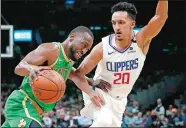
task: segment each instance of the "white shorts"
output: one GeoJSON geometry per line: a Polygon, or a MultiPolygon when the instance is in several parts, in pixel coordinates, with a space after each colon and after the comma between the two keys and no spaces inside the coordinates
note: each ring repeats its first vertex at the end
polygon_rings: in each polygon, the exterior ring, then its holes
{"type": "Polygon", "coordinates": [[[105,105],[101,108],[96,107],[91,101],[89,97],[86,93],[83,92],[83,96],[84,102],[85,107],[80,112],[82,116],[84,116],[92,118],[94,120],[92,126],[90,127],[121,127],[123,112],[124,114],[126,103],[127,105],[127,98],[119,99],[114,98],[109,95],[103,91],[98,88],[96,88],[95,91],[102,95],[104,97],[105,105]]]}

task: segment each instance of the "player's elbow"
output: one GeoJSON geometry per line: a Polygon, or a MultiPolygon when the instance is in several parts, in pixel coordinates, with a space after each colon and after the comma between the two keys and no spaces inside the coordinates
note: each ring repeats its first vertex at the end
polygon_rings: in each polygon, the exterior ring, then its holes
{"type": "Polygon", "coordinates": [[[83,82],[84,83],[85,82],[85,78],[84,75],[83,75],[79,72],[77,71],[73,73],[74,74],[70,76],[70,80],[72,80],[77,86],[81,86],[83,82]]]}
{"type": "Polygon", "coordinates": [[[30,73],[27,71],[26,71],[18,65],[17,65],[15,69],[14,68],[14,73],[17,75],[22,76],[26,76],[30,73]]]}
{"type": "Polygon", "coordinates": [[[14,70],[14,73],[17,75],[19,75],[19,66],[17,65],[14,70]]]}
{"type": "Polygon", "coordinates": [[[68,75],[68,79],[74,82],[75,84],[75,82],[78,77],[78,76],[75,72],[71,72],[69,76],[68,75]]]}
{"type": "Polygon", "coordinates": [[[80,67],[75,70],[75,74],[79,76],[84,76],[85,75],[84,72],[83,72],[81,67],[80,67]]]}
{"type": "Polygon", "coordinates": [[[156,17],[159,22],[164,24],[168,18],[168,14],[163,14],[165,15],[156,15],[156,17]]]}
{"type": "Polygon", "coordinates": [[[14,70],[14,73],[17,75],[22,76],[21,70],[19,65],[17,65],[14,70]]]}
{"type": "Polygon", "coordinates": [[[165,22],[168,18],[168,14],[166,14],[162,16],[159,18],[165,22]]]}

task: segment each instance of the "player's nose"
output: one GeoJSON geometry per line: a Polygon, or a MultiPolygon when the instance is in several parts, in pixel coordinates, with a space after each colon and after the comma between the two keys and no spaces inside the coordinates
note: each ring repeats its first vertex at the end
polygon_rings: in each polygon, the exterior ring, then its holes
{"type": "Polygon", "coordinates": [[[118,23],[116,23],[115,27],[116,31],[119,31],[120,29],[120,27],[118,23]]]}

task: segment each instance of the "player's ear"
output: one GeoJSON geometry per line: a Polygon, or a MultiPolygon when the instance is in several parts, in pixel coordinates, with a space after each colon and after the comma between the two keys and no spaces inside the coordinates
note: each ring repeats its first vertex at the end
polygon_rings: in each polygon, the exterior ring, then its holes
{"type": "Polygon", "coordinates": [[[134,19],[131,24],[131,25],[132,30],[135,26],[136,22],[134,19]]]}
{"type": "Polygon", "coordinates": [[[72,42],[76,36],[75,34],[70,34],[69,37],[69,41],[72,42]]]}

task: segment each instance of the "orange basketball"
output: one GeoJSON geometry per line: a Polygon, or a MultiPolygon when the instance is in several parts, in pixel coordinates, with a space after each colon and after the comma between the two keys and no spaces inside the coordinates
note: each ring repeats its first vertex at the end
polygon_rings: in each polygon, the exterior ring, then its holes
{"type": "Polygon", "coordinates": [[[66,86],[65,82],[62,76],[57,73],[56,71],[52,70],[45,70],[41,71],[40,77],[39,75],[37,80],[33,80],[32,85],[32,90],[35,97],[39,100],[43,102],[48,104],[57,102],[57,101],[61,99],[65,92],[66,86]]]}

